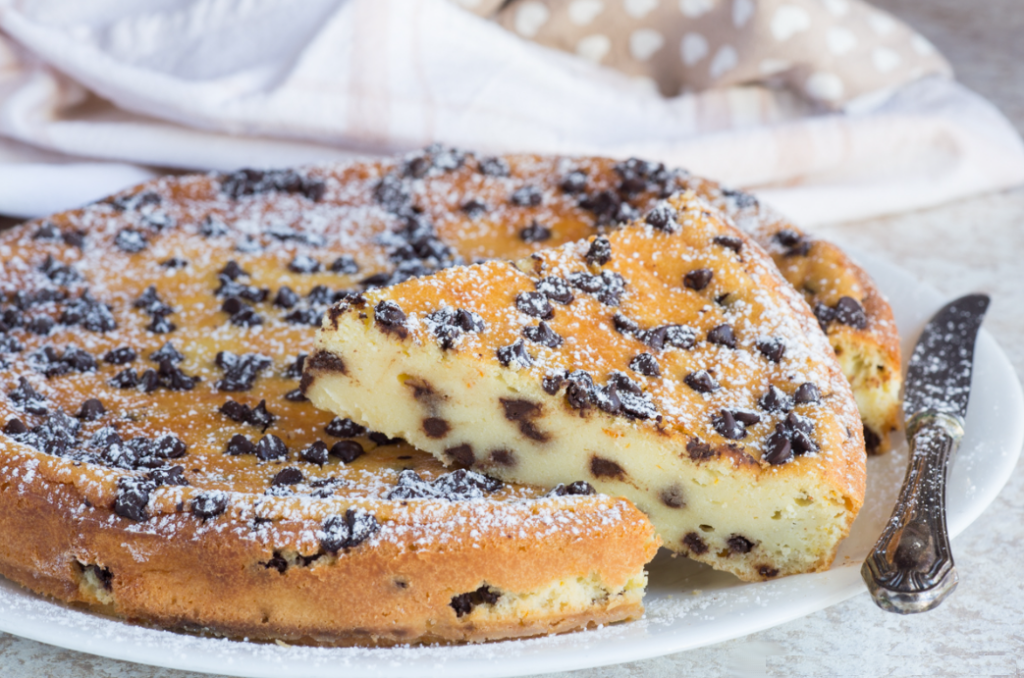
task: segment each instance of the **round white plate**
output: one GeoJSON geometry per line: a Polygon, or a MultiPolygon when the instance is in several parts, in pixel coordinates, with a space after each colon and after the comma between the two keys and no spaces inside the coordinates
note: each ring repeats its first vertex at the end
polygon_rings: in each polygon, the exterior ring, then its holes
{"type": "MultiPolygon", "coordinates": [[[[173,668],[256,678],[435,676],[442,678],[515,676],[578,669],[649,658],[720,642],[774,626],[836,604],[865,590],[859,574],[860,564],[887,520],[901,483],[908,455],[905,443],[885,457],[868,459],[868,497],[831,571],[751,584],[687,560],[661,555],[651,564],[646,616],[641,621],[561,636],[470,646],[378,649],[289,647],[190,636],[136,626],[55,604],[0,578],[0,631],[96,655],[173,668]]],[[[967,528],[993,500],[1010,476],[1024,443],[1024,399],[1012,366],[990,335],[983,330],[977,343],[972,392],[965,437],[953,465],[948,488],[949,530],[955,536],[967,528]]],[[[892,302],[907,357],[923,325],[944,301],[939,294],[899,269],[863,254],[856,256],[892,302]]]]}

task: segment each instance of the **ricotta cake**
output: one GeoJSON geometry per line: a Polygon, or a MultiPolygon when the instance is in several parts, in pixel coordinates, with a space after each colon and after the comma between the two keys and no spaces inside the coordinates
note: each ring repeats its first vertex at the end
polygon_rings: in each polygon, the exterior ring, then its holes
{"type": "Polygon", "coordinates": [[[689,191],[656,203],[643,218],[599,236],[539,252],[517,262],[495,261],[454,268],[343,299],[328,311],[302,378],[301,391],[319,407],[406,440],[447,462],[515,482],[550,484],[584,480],[602,492],[627,497],[650,516],[666,547],[751,581],[826,569],[864,500],[865,449],[856,403],[824,333],[805,303],[751,238],[726,224],[706,202],[689,191]]]}
{"type": "Polygon", "coordinates": [[[0,573],[34,591],[135,621],[238,638],[345,645],[479,641],[561,632],[640,617],[646,564],[657,550],[658,540],[647,518],[626,500],[596,494],[583,478],[558,486],[516,485],[467,469],[446,469],[430,456],[388,435],[313,408],[298,389],[303,363],[313,346],[315,322],[331,302],[354,295],[364,277],[395,270],[376,239],[393,227],[383,210],[344,202],[347,191],[370,192],[324,173],[243,173],[161,179],[94,205],[25,224],[0,236],[0,573]]]}

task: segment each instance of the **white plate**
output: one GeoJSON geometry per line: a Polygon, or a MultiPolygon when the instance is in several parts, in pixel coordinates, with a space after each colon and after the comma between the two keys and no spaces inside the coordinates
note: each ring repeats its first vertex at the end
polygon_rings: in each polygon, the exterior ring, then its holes
{"type": "MultiPolygon", "coordinates": [[[[287,647],[196,637],[135,626],[55,604],[0,579],[0,631],[91,654],[178,669],[258,678],[395,676],[496,677],[571,670],[644,659],[716,643],[774,626],[836,604],[865,590],[858,569],[890,513],[904,473],[908,451],[904,444],[885,457],[869,459],[866,502],[831,571],[751,584],[687,560],[659,556],[651,565],[646,617],[641,621],[568,635],[473,646],[376,649],[338,649],[287,647]]],[[[1010,476],[1024,442],[1024,399],[1011,364],[988,333],[982,331],[977,343],[974,378],[965,437],[952,468],[948,490],[949,530],[955,536],[968,527],[993,500],[1010,476]]],[[[857,256],[892,302],[906,356],[924,323],[944,303],[939,294],[899,269],[864,255],[857,256]]]]}

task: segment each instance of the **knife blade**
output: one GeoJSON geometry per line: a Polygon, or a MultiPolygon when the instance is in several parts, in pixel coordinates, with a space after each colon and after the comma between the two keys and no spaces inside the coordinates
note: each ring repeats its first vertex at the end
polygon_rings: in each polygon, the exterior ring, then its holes
{"type": "Polygon", "coordinates": [[[939,605],[956,587],[958,580],[946,528],[945,491],[949,465],[963,435],[970,390],[976,336],[990,301],[987,295],[971,294],[948,303],[925,326],[909,361],[904,393],[905,428],[910,449],[907,473],[892,515],[876,544],[862,566],[862,575],[874,600],[882,609],[903,614],[927,611],[939,605]]]}

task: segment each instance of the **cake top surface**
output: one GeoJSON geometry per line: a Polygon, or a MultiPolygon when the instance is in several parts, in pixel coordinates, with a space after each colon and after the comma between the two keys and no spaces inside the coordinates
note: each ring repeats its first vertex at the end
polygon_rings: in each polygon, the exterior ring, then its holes
{"type": "MultiPolygon", "coordinates": [[[[339,322],[356,322],[387,341],[437,347],[443,359],[476,361],[483,371],[501,366],[572,408],[634,430],[646,430],[695,458],[725,449],[734,463],[771,471],[787,465],[825,462],[836,469],[857,468],[856,457],[863,456],[856,405],[824,334],[798,294],[780,276],[768,257],[751,239],[724,223],[710,204],[688,192],[657,203],[645,218],[601,236],[537,253],[515,265],[501,260],[450,269],[342,301],[329,312],[323,331],[327,337],[359,337],[338,331],[339,322]]],[[[862,472],[842,481],[847,488],[863,483],[862,472]]]]}

